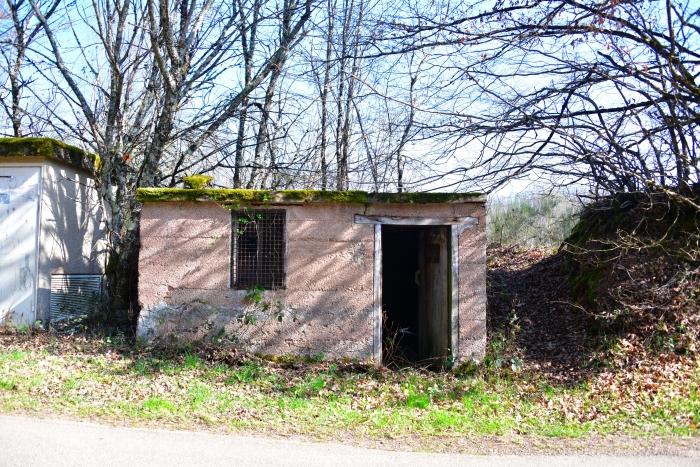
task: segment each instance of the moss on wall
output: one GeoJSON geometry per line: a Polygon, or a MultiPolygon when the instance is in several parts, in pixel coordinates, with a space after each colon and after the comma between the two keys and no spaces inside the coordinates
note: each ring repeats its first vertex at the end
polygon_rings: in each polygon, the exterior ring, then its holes
{"type": "MultiPolygon", "coordinates": [[[[600,287],[606,273],[607,272],[604,264],[589,264],[584,267],[578,267],[577,270],[578,272],[569,276],[569,281],[573,296],[582,304],[591,307],[595,306],[596,299],[600,293],[600,287]]],[[[572,269],[576,267],[570,261],[566,266],[572,269]]]]}
{"type": "Polygon", "coordinates": [[[137,197],[141,202],[190,201],[213,201],[222,203],[241,204],[316,203],[361,204],[386,203],[417,204],[463,202],[473,201],[483,202],[482,194],[478,193],[369,193],[362,191],[329,191],[307,190],[283,190],[279,191],[234,189],[209,189],[205,188],[193,189],[167,188],[142,188],[137,191],[137,197]]]}
{"type": "Polygon", "coordinates": [[[42,138],[28,137],[26,138],[0,138],[0,157],[21,157],[36,156],[50,158],[62,161],[90,171],[95,171],[99,170],[101,163],[99,157],[95,154],[89,154],[76,147],[51,138],[42,138]]]}

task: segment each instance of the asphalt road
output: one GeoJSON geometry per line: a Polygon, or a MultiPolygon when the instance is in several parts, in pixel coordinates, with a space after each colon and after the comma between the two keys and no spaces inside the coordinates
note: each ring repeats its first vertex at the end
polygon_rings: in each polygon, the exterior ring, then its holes
{"type": "Polygon", "coordinates": [[[318,443],[257,437],[220,435],[192,432],[127,428],[70,421],[0,416],[0,466],[130,466],[232,466],[241,465],[264,466],[357,466],[367,467],[378,465],[405,466],[544,466],[548,467],[571,466],[603,466],[626,467],[669,466],[699,466],[699,458],[663,456],[638,457],[596,456],[484,456],[385,451],[330,443],[318,443]]]}

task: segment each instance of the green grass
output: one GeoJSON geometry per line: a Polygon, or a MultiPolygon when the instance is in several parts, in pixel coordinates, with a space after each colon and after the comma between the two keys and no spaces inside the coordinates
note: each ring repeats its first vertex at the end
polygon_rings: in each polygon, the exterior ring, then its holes
{"type": "Polygon", "coordinates": [[[389,371],[332,362],[281,363],[252,361],[231,365],[206,360],[194,353],[171,356],[109,352],[109,348],[76,347],[58,352],[40,344],[20,349],[10,345],[0,350],[0,412],[48,413],[96,419],[162,423],[181,428],[214,426],[218,429],[276,432],[329,438],[339,431],[374,438],[400,438],[404,436],[468,436],[517,434],[564,438],[572,438],[595,434],[622,433],[637,436],[696,436],[700,428],[700,362],[688,359],[683,362],[684,370],[656,380],[653,392],[617,379],[607,380],[608,388],[595,379],[572,387],[557,384],[536,373],[481,367],[460,373],[441,373],[416,370],[389,371]]]}
{"type": "Polygon", "coordinates": [[[247,362],[233,373],[230,379],[228,380],[229,384],[246,383],[252,382],[260,377],[262,373],[260,365],[256,363],[252,362],[247,362]]]}
{"type": "Polygon", "coordinates": [[[0,378],[0,390],[10,391],[14,391],[18,389],[17,385],[13,379],[5,378],[0,378]]]}
{"type": "Polygon", "coordinates": [[[170,413],[175,411],[175,405],[168,401],[159,397],[152,396],[145,400],[141,406],[143,410],[147,413],[170,413]]]}
{"type": "Polygon", "coordinates": [[[414,408],[425,409],[430,405],[430,397],[425,394],[409,394],[406,400],[406,406],[410,408],[414,408]]]}

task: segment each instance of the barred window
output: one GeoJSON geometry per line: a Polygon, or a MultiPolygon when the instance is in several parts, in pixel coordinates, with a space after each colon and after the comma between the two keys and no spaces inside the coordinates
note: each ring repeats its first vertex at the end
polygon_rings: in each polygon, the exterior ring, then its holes
{"type": "Polygon", "coordinates": [[[285,228],[286,212],[282,210],[269,210],[246,209],[232,212],[232,288],[245,289],[258,286],[267,289],[280,289],[285,287],[285,228]]]}

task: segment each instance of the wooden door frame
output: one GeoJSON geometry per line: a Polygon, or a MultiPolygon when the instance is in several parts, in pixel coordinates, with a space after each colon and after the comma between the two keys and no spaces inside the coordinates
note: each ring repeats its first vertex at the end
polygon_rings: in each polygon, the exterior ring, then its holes
{"type": "Polygon", "coordinates": [[[373,360],[376,365],[382,365],[382,239],[382,225],[425,226],[449,226],[451,231],[451,295],[450,300],[451,356],[454,362],[458,357],[459,335],[459,237],[464,231],[479,225],[478,217],[465,216],[443,217],[415,217],[393,216],[371,216],[356,214],[353,221],[357,224],[374,224],[373,284],[373,308],[372,317],[373,339],[373,360]]]}

